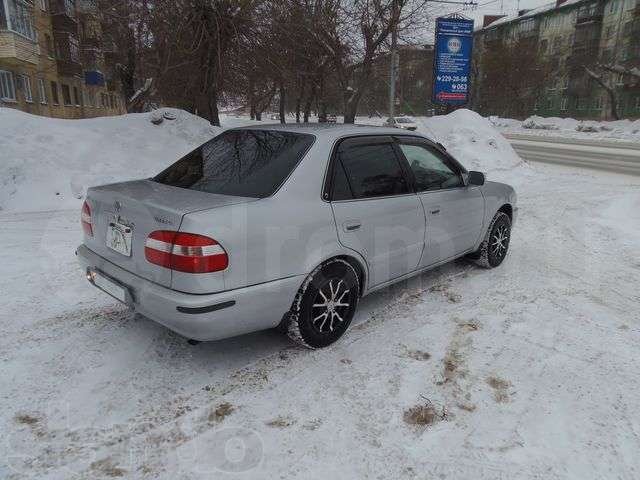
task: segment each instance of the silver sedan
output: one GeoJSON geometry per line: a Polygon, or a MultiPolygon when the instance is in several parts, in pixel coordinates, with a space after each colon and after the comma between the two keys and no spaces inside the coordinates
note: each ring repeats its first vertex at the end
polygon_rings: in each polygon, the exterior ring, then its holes
{"type": "Polygon", "coordinates": [[[320,348],[335,342],[347,330],[362,296],[465,255],[485,267],[497,267],[505,258],[517,210],[515,191],[508,185],[486,181],[482,172],[468,172],[443,146],[417,133],[388,128],[325,124],[321,125],[279,125],[233,129],[225,131],[188,154],[153,178],[90,188],[80,216],[85,240],[76,253],[90,283],[142,314],[193,340],[214,340],[278,326],[292,338],[307,347],[320,348]]]}

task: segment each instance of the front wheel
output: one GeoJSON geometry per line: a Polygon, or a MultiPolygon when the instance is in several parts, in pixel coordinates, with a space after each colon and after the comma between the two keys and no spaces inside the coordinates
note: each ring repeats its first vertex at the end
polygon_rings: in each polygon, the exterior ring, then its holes
{"type": "Polygon", "coordinates": [[[353,266],[345,260],[339,259],[333,259],[316,268],[301,287],[287,317],[288,325],[287,332],[290,338],[308,348],[320,348],[328,346],[338,340],[348,328],[355,313],[359,298],[359,277],[353,266]]]}
{"type": "Polygon", "coordinates": [[[479,265],[486,268],[493,268],[499,266],[503,261],[508,251],[510,239],[511,227],[511,221],[508,215],[503,212],[497,212],[492,221],[488,229],[484,239],[479,248],[475,253],[470,256],[479,265]]]}

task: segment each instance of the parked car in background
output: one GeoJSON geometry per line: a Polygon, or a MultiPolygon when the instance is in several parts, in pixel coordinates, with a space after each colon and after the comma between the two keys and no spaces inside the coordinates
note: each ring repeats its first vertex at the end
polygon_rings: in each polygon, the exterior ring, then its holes
{"type": "Polygon", "coordinates": [[[411,131],[416,131],[417,127],[415,120],[410,117],[404,116],[400,116],[396,117],[389,117],[385,123],[385,126],[393,127],[394,128],[398,128],[411,131]]]}
{"type": "Polygon", "coordinates": [[[270,115],[270,119],[273,120],[280,120],[280,118],[279,114],[275,113],[273,113],[270,115]]]}
{"type": "Polygon", "coordinates": [[[193,340],[214,340],[278,326],[297,342],[314,349],[335,342],[347,330],[362,296],[468,254],[484,267],[497,267],[505,258],[517,210],[515,192],[509,185],[486,181],[482,172],[469,172],[440,145],[421,135],[389,128],[347,125],[292,124],[229,129],[197,148],[153,178],[90,188],[81,212],[84,242],[76,251],[88,281],[141,314],[193,340]]]}
{"type": "Polygon", "coordinates": [[[328,114],[327,117],[327,123],[329,123],[333,124],[337,123],[337,116],[334,114],[328,114]]]}

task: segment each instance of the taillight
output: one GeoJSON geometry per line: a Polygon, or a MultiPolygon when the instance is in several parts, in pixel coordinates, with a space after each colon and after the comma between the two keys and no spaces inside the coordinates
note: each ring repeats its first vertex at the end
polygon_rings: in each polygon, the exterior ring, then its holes
{"type": "Polygon", "coordinates": [[[86,200],[83,204],[81,214],[81,224],[85,234],[88,236],[93,237],[93,232],[91,214],[91,210],[86,200]]]}
{"type": "Polygon", "coordinates": [[[173,270],[190,273],[207,273],[219,271],[226,269],[228,265],[228,257],[226,251],[213,239],[202,235],[170,231],[154,231],[147,238],[145,244],[145,257],[151,263],[173,270]]]}

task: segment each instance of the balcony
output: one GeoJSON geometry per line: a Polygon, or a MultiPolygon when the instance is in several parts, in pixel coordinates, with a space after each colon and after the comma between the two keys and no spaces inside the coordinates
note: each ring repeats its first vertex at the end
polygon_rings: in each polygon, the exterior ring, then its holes
{"type": "Polygon", "coordinates": [[[101,50],[103,44],[102,39],[95,35],[88,36],[82,36],[82,47],[85,49],[90,49],[95,50],[93,49],[101,50]]]}
{"type": "Polygon", "coordinates": [[[76,76],[80,77],[83,75],[83,71],[79,55],[79,50],[77,38],[73,35],[65,32],[59,32],[54,32],[56,48],[56,60],[59,74],[65,76],[76,76]]]}
{"type": "Polygon", "coordinates": [[[77,14],[75,6],[75,1],[71,0],[50,0],[50,3],[53,31],[61,31],[75,33],[77,32],[78,24],[77,14]]]}
{"type": "Polygon", "coordinates": [[[34,64],[38,64],[40,51],[38,44],[19,34],[11,31],[0,31],[0,59],[8,63],[14,61],[18,64],[22,62],[26,62],[34,64]]]}
{"type": "Polygon", "coordinates": [[[603,7],[603,3],[598,2],[594,2],[589,4],[583,5],[578,9],[576,19],[576,26],[583,24],[594,23],[601,22],[603,17],[604,8],[603,7]]]}
{"type": "Polygon", "coordinates": [[[567,66],[572,67],[581,67],[584,65],[592,65],[597,62],[598,58],[599,52],[598,48],[590,48],[586,48],[574,49],[572,54],[568,57],[566,62],[567,66]]]}
{"type": "Polygon", "coordinates": [[[82,76],[82,65],[78,62],[74,60],[68,59],[57,59],[56,61],[59,74],[62,76],[74,76],[78,77],[82,76]]]}

